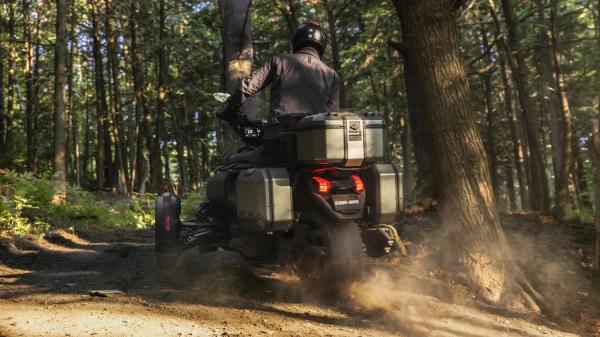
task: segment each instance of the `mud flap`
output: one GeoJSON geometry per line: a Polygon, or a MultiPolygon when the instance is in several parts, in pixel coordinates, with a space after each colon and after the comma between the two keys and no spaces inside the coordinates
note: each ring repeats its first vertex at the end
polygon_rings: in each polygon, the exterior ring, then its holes
{"type": "Polygon", "coordinates": [[[180,221],[180,200],[177,196],[166,193],[156,199],[155,206],[155,251],[158,264],[164,264],[161,262],[170,263],[175,261],[180,251],[179,239],[180,221]]]}

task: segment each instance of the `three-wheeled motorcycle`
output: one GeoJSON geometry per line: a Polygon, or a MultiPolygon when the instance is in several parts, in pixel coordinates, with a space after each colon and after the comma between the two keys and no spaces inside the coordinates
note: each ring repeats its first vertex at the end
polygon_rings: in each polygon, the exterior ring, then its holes
{"type": "Polygon", "coordinates": [[[394,226],[403,211],[402,175],[398,166],[389,162],[386,126],[383,118],[375,113],[336,112],[311,115],[295,114],[282,115],[275,122],[266,124],[242,118],[231,126],[247,145],[229,157],[210,179],[206,185],[207,200],[200,205],[191,219],[180,219],[180,199],[174,194],[164,194],[156,199],[155,250],[159,270],[169,270],[176,265],[178,255],[185,250],[195,248],[204,253],[220,249],[236,251],[248,260],[291,267],[308,286],[323,285],[337,287],[358,279],[363,271],[363,256],[382,257],[397,247],[398,236],[394,226]]]}

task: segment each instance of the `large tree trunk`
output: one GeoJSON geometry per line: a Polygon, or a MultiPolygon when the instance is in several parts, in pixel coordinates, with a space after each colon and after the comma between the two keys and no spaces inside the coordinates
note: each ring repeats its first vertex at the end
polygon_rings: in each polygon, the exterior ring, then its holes
{"type": "Polygon", "coordinates": [[[572,128],[572,117],[566,92],[566,85],[561,65],[561,56],[558,45],[558,0],[551,0],[551,36],[552,54],[555,78],[555,86],[557,89],[557,94],[559,99],[560,115],[562,124],[561,131],[561,150],[560,165],[558,165],[556,193],[556,211],[559,217],[564,217],[570,205],[569,186],[569,180],[572,168],[572,139],[573,135],[572,128]]]}
{"type": "MultiPolygon", "coordinates": [[[[409,119],[409,123],[411,130],[412,140],[417,169],[416,182],[418,189],[415,194],[417,198],[429,198],[433,196],[432,172],[430,159],[425,147],[425,130],[423,124],[423,117],[420,110],[420,106],[416,82],[415,84],[414,76],[409,66],[411,62],[403,41],[396,48],[404,60],[404,67],[403,72],[406,91],[409,119]]],[[[404,22],[402,21],[401,8],[401,0],[392,0],[401,23],[403,35],[405,34],[404,22]]]]}
{"type": "Polygon", "coordinates": [[[531,209],[539,211],[544,211],[549,210],[550,204],[547,177],[544,166],[544,159],[539,134],[539,122],[535,112],[534,105],[531,97],[526,63],[522,53],[520,44],[517,24],[511,0],[502,0],[502,4],[508,30],[508,43],[507,48],[509,52],[507,56],[507,60],[512,71],[516,85],[520,104],[523,115],[523,119],[529,152],[529,160],[531,175],[529,193],[531,204],[531,209]]]}
{"type": "MultiPolygon", "coordinates": [[[[221,20],[221,34],[223,46],[223,58],[224,90],[231,94],[238,86],[241,80],[251,74],[253,58],[254,53],[252,43],[251,0],[219,0],[218,2],[221,20]]],[[[234,153],[239,142],[239,137],[227,126],[223,126],[223,132],[220,141],[220,148],[222,156],[227,156],[234,153]]],[[[252,106],[255,101],[249,100],[242,109],[248,114],[252,114],[252,106]]]]}
{"type": "Polygon", "coordinates": [[[538,312],[544,300],[531,286],[512,259],[510,250],[501,226],[494,198],[484,145],[478,132],[470,102],[470,93],[467,77],[461,59],[458,39],[457,10],[454,0],[408,0],[401,3],[407,47],[409,58],[420,61],[409,64],[415,77],[423,114],[425,128],[428,134],[426,145],[431,158],[437,158],[432,163],[436,192],[439,199],[438,211],[447,244],[445,262],[458,265],[482,297],[494,303],[518,303],[538,312]]]}
{"type": "Polygon", "coordinates": [[[448,258],[460,263],[468,272],[468,276],[484,298],[498,303],[508,282],[507,257],[510,253],[497,213],[484,146],[476,127],[470,103],[468,82],[461,60],[458,38],[458,29],[452,0],[408,0],[400,4],[409,59],[420,60],[409,64],[415,77],[427,136],[427,147],[431,158],[437,158],[432,163],[434,181],[439,202],[439,213],[443,228],[448,236],[447,242],[452,242],[453,246],[448,252],[448,258]]]}
{"type": "Polygon", "coordinates": [[[67,15],[68,9],[67,0],[57,0],[56,35],[55,49],[54,86],[54,155],[53,159],[54,169],[54,174],[57,178],[58,182],[56,191],[53,202],[56,203],[62,203],[66,198],[66,163],[65,159],[66,151],[65,105],[66,59],[67,61],[67,41],[68,37],[67,26],[67,15]]]}

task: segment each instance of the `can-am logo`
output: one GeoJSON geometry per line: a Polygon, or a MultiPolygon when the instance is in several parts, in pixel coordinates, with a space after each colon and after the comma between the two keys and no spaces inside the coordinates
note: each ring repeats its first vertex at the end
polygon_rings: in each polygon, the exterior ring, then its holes
{"type": "Polygon", "coordinates": [[[335,206],[353,205],[359,204],[360,201],[358,200],[343,200],[341,201],[335,201],[335,206]]]}

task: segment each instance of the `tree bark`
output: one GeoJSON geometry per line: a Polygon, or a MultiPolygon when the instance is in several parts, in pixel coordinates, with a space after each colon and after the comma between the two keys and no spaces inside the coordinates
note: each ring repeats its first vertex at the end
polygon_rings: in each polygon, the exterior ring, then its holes
{"type": "Polygon", "coordinates": [[[558,100],[556,84],[554,79],[552,51],[548,47],[550,44],[549,30],[544,12],[545,7],[544,0],[536,0],[537,11],[538,20],[537,24],[539,31],[539,38],[538,47],[534,49],[536,62],[540,70],[541,95],[544,107],[540,107],[540,112],[546,110],[548,115],[550,130],[550,136],[552,147],[552,157],[554,173],[554,182],[555,190],[559,191],[559,176],[562,152],[561,149],[561,114],[558,100]]]}
{"type": "Polygon", "coordinates": [[[564,217],[567,213],[570,205],[569,184],[569,180],[572,168],[572,140],[573,134],[572,117],[566,92],[566,85],[561,64],[561,56],[558,45],[558,0],[551,0],[551,38],[552,54],[555,78],[555,85],[557,92],[560,110],[560,119],[562,123],[561,131],[561,153],[559,169],[557,173],[556,200],[555,210],[560,218],[564,217]]]}
{"type": "MultiPolygon", "coordinates": [[[[495,111],[493,98],[492,75],[492,71],[487,71],[481,75],[484,93],[483,97],[487,124],[486,137],[487,152],[489,161],[492,185],[495,198],[497,202],[500,200],[500,187],[498,173],[498,160],[496,148],[496,142],[495,135],[497,131],[494,124],[495,116],[494,118],[495,111]]],[[[485,66],[493,64],[490,47],[487,36],[487,31],[482,23],[480,26],[480,31],[482,47],[483,60],[485,60],[485,66]]]]}
{"type": "MultiPolygon", "coordinates": [[[[423,116],[420,110],[420,106],[416,83],[410,67],[411,61],[406,50],[405,42],[404,41],[396,46],[397,51],[399,52],[404,60],[403,74],[405,84],[409,118],[409,124],[411,128],[413,151],[415,157],[417,169],[416,180],[417,191],[415,191],[416,197],[422,199],[433,197],[433,188],[431,162],[428,153],[425,149],[425,131],[423,123],[423,116]]],[[[394,5],[399,19],[400,19],[403,35],[405,34],[404,24],[401,13],[401,0],[393,0],[394,5]]]]}
{"type": "Polygon", "coordinates": [[[125,133],[121,103],[119,74],[117,46],[117,38],[116,25],[114,19],[112,0],[105,0],[106,16],[106,21],[105,26],[106,32],[108,64],[112,78],[112,92],[113,96],[111,100],[111,112],[113,123],[113,134],[115,141],[115,148],[119,191],[125,194],[129,194],[130,179],[127,168],[127,163],[125,133]]]}
{"type": "MultiPolygon", "coordinates": [[[[4,94],[4,62],[7,57],[7,53],[4,45],[4,41],[0,41],[0,148],[5,150],[5,132],[6,128],[7,114],[5,113],[4,104],[5,99],[4,94]]],[[[4,157],[7,155],[0,150],[0,168],[2,168],[4,163],[4,157]]],[[[0,35],[1,37],[4,30],[4,24],[0,19],[0,35]]]]}
{"type": "MultiPolygon", "coordinates": [[[[595,167],[595,238],[595,245],[593,263],[593,269],[596,276],[600,276],[600,59],[596,59],[596,63],[597,95],[597,111],[592,123],[592,146],[591,146],[595,167]]],[[[598,0],[596,10],[598,11],[598,15],[596,18],[596,37],[598,50],[600,50],[600,0],[598,0]]]]}
{"type": "MultiPolygon", "coordinates": [[[[595,168],[594,173],[595,185],[595,238],[593,264],[593,270],[596,276],[600,276],[600,106],[599,110],[592,120],[592,135],[591,144],[592,156],[595,168]]],[[[600,103],[600,95],[599,93],[598,103],[600,103]]]]}
{"type": "Polygon", "coordinates": [[[15,112],[14,111],[14,103],[16,88],[16,74],[15,70],[16,50],[15,17],[14,0],[10,0],[8,3],[8,25],[9,43],[7,59],[7,70],[8,74],[7,79],[6,114],[5,134],[3,156],[4,154],[4,166],[9,168],[13,149],[13,129],[15,112]]]}
{"type": "MultiPolygon", "coordinates": [[[[165,78],[167,67],[165,45],[166,32],[165,25],[166,16],[165,9],[165,0],[160,0],[159,5],[159,46],[157,52],[158,56],[157,65],[157,90],[156,113],[154,121],[154,125],[147,123],[148,130],[154,130],[154,134],[151,137],[151,141],[149,150],[150,154],[150,189],[154,192],[159,192],[164,189],[163,165],[161,157],[161,146],[160,144],[163,133],[164,105],[166,97],[165,78]]],[[[165,175],[168,179],[168,172],[165,172],[165,175]]]]}
{"type": "Polygon", "coordinates": [[[529,160],[531,171],[531,176],[529,192],[531,206],[532,210],[539,211],[546,211],[550,209],[550,204],[547,177],[544,166],[544,160],[539,135],[539,122],[532,102],[527,71],[527,66],[523,55],[521,51],[517,24],[511,0],[502,0],[502,4],[508,31],[508,41],[507,48],[509,52],[507,56],[507,60],[512,71],[516,85],[524,123],[530,157],[529,160]]]}
{"type": "Polygon", "coordinates": [[[427,138],[427,147],[431,158],[437,158],[432,163],[436,190],[439,200],[439,215],[448,240],[454,244],[447,258],[459,263],[466,269],[468,277],[484,298],[498,303],[509,280],[507,258],[510,253],[497,213],[484,146],[476,127],[470,103],[468,82],[461,59],[458,38],[458,28],[452,0],[408,0],[400,2],[405,38],[409,59],[420,60],[409,64],[415,77],[427,138]]]}
{"type": "MultiPolygon", "coordinates": [[[[219,0],[218,2],[221,21],[221,34],[223,46],[223,60],[224,90],[231,94],[237,87],[242,79],[251,74],[254,51],[252,44],[252,39],[251,0],[219,0]]],[[[239,143],[239,137],[227,126],[223,126],[222,140],[220,140],[222,155],[227,156],[235,153],[236,148],[239,143]]],[[[245,113],[251,115],[253,112],[253,107],[254,101],[249,100],[243,108],[245,113]]]]}
{"type": "Polygon", "coordinates": [[[513,157],[519,185],[520,205],[522,209],[528,209],[528,203],[529,197],[528,195],[526,174],[524,169],[522,141],[519,135],[518,128],[517,115],[514,109],[513,102],[513,93],[505,63],[505,54],[501,54],[501,71],[504,95],[505,112],[507,116],[507,122],[512,142],[513,157]]]}
{"type": "Polygon", "coordinates": [[[299,25],[298,18],[298,8],[299,4],[294,0],[273,0],[274,4],[281,13],[286,22],[288,26],[289,33],[290,39],[295,33],[299,25]]]}
{"type": "Polygon", "coordinates": [[[56,35],[55,49],[54,88],[54,155],[53,160],[54,174],[58,182],[55,194],[53,200],[54,203],[63,203],[66,199],[66,163],[65,159],[66,151],[65,105],[66,59],[67,61],[67,41],[68,37],[67,24],[67,17],[68,7],[67,0],[57,0],[56,35]]]}
{"type": "Polygon", "coordinates": [[[110,148],[110,139],[108,127],[108,109],[106,99],[106,94],[103,61],[101,49],[98,5],[98,0],[92,0],[92,10],[91,14],[94,68],[96,100],[97,133],[96,166],[97,188],[104,189],[108,184],[110,180],[109,175],[112,166],[111,164],[112,156],[110,148]]]}
{"type": "Polygon", "coordinates": [[[139,0],[132,0],[130,8],[130,19],[129,24],[131,49],[130,51],[132,75],[133,83],[133,104],[135,111],[135,120],[136,122],[134,134],[135,140],[135,162],[131,164],[132,171],[131,176],[132,184],[131,189],[140,190],[142,182],[142,177],[148,175],[143,172],[148,165],[144,152],[144,138],[149,149],[152,142],[151,130],[147,130],[147,125],[151,125],[151,115],[147,105],[144,87],[144,80],[139,53],[138,38],[138,28],[141,18],[139,4],[139,0]]]}
{"type": "Polygon", "coordinates": [[[414,184],[414,176],[412,164],[412,142],[411,129],[410,122],[408,118],[404,117],[402,125],[402,151],[403,173],[403,186],[404,190],[403,193],[405,202],[405,206],[412,201],[413,192],[414,184]]]}
{"type": "MultiPolygon", "coordinates": [[[[70,37],[71,47],[69,52],[68,85],[68,107],[70,118],[71,137],[73,156],[73,168],[76,186],[81,186],[81,163],[80,156],[79,133],[79,112],[75,109],[74,102],[74,91],[73,84],[74,73],[76,40],[75,27],[77,20],[75,8],[75,2],[71,0],[70,7],[70,37]]],[[[80,69],[80,61],[78,56],[77,59],[78,69],[80,69]]]]}
{"type": "Polygon", "coordinates": [[[340,78],[340,108],[344,108],[346,105],[346,94],[342,71],[341,66],[340,47],[338,41],[338,30],[337,26],[338,14],[336,13],[336,9],[332,4],[325,0],[323,2],[326,11],[329,31],[329,37],[331,48],[332,60],[332,64],[333,68],[338,74],[340,78]]]}
{"type": "Polygon", "coordinates": [[[27,152],[26,159],[26,166],[27,170],[33,172],[35,169],[35,151],[36,153],[35,141],[36,133],[34,119],[35,121],[34,108],[34,92],[35,79],[33,74],[34,60],[34,51],[32,47],[31,20],[31,12],[29,6],[29,1],[22,1],[23,21],[23,36],[24,40],[23,53],[25,77],[25,115],[27,152]]]}

